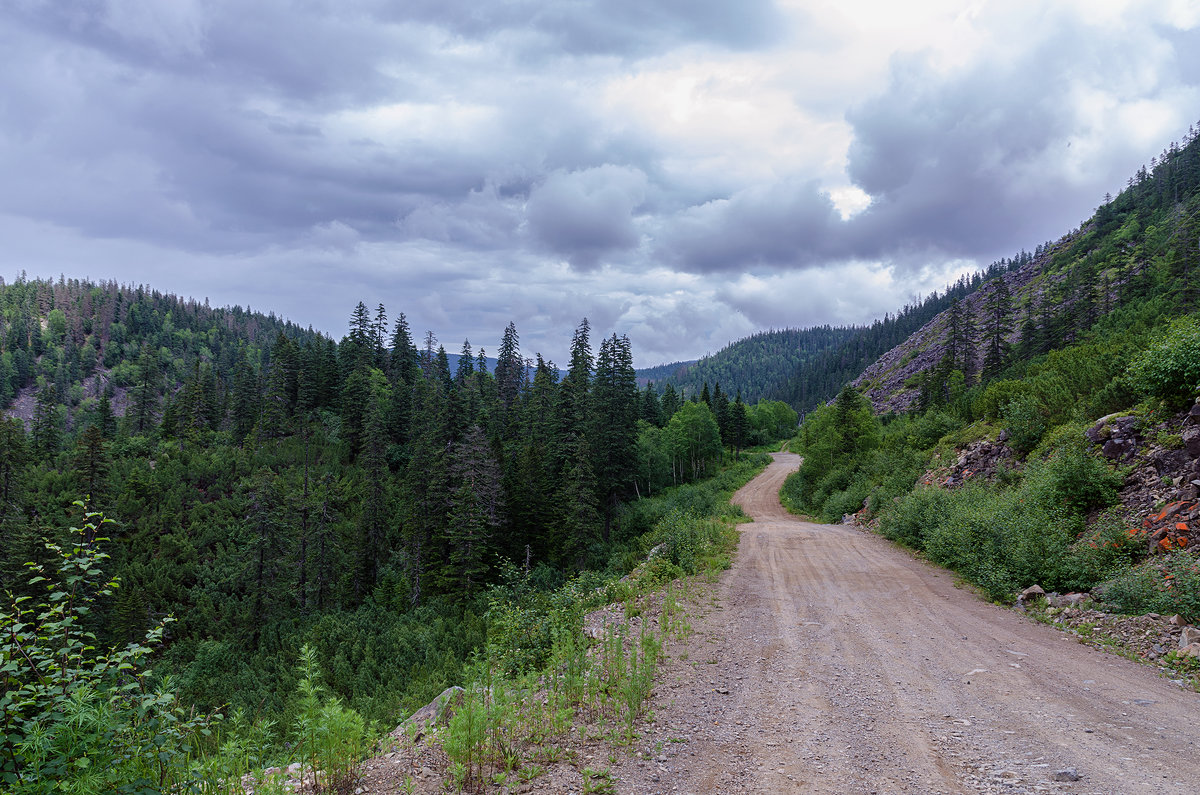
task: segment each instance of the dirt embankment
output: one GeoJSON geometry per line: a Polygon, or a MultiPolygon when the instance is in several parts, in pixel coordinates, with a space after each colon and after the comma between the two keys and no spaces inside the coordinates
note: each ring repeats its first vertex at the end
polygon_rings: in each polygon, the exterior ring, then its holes
{"type": "Polygon", "coordinates": [[[854,529],[800,522],[780,508],[776,494],[783,479],[799,463],[796,455],[780,453],[769,468],[734,497],[756,520],[744,526],[738,558],[714,593],[714,603],[687,642],[672,649],[653,700],[655,720],[637,746],[640,756],[614,766],[618,792],[960,793],[965,792],[1196,793],[1193,762],[1197,749],[1200,696],[1157,677],[1153,669],[1085,647],[1065,634],[988,603],[955,586],[953,575],[914,559],[882,539],[854,529]]]}

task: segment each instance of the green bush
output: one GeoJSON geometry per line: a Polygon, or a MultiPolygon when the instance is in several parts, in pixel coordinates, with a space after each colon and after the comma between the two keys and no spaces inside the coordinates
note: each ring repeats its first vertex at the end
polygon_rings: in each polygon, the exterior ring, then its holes
{"type": "Polygon", "coordinates": [[[1034,499],[1041,500],[1053,505],[1061,505],[1076,513],[1109,506],[1116,502],[1118,491],[1122,484],[1122,478],[1103,461],[1091,453],[1081,425],[1067,424],[1050,433],[1038,449],[1046,455],[1045,460],[1031,463],[1027,471],[1024,487],[1034,499]]]}
{"type": "Polygon", "coordinates": [[[822,508],[822,519],[828,523],[837,523],[841,521],[844,515],[856,513],[864,507],[869,495],[870,483],[864,480],[857,480],[844,490],[834,492],[826,499],[822,508]]]}
{"type": "Polygon", "coordinates": [[[1165,334],[1133,361],[1128,372],[1132,384],[1143,394],[1158,398],[1176,408],[1186,406],[1200,390],[1200,321],[1194,315],[1174,320],[1165,334]]]}
{"type": "Polygon", "coordinates": [[[646,542],[653,547],[661,547],[661,556],[687,574],[696,574],[699,561],[708,549],[719,542],[723,526],[720,522],[704,519],[698,519],[679,512],[673,512],[658,523],[646,542]]]}
{"type": "Polygon", "coordinates": [[[975,415],[990,420],[995,420],[1001,418],[1003,408],[1010,403],[1027,395],[1029,391],[1029,387],[1025,382],[1017,380],[998,380],[990,383],[977,400],[972,408],[975,415]]]}
{"type": "Polygon", "coordinates": [[[1036,582],[1048,588],[1057,588],[1067,579],[1069,572],[1066,562],[1067,550],[1077,523],[1070,520],[1064,511],[1027,498],[1022,492],[1000,492],[990,488],[973,486],[954,491],[945,514],[936,517],[926,536],[926,550],[931,560],[960,572],[968,579],[983,587],[992,598],[1000,600],[1009,598],[1018,590],[1036,582]]]}
{"type": "Polygon", "coordinates": [[[1038,500],[1020,490],[1007,492],[988,487],[974,485],[951,491],[934,488],[917,488],[881,516],[881,530],[885,536],[926,553],[930,560],[959,572],[967,579],[979,585],[994,599],[1008,599],[1016,591],[1035,582],[1054,589],[1069,581],[1068,546],[1079,523],[1062,509],[1038,500]]]}
{"type": "Polygon", "coordinates": [[[1118,516],[1106,512],[1100,516],[1096,523],[1073,543],[1069,552],[1069,565],[1074,581],[1072,585],[1073,589],[1089,589],[1105,580],[1115,578],[1146,555],[1145,535],[1136,528],[1125,525],[1118,516]]]}
{"type": "Polygon", "coordinates": [[[1124,612],[1131,613],[1158,612],[1164,614],[1180,613],[1188,621],[1200,620],[1200,558],[1192,551],[1176,550],[1125,569],[1096,589],[1102,600],[1124,612]]]}
{"type": "Polygon", "coordinates": [[[58,561],[57,577],[51,578],[38,566],[28,584],[45,591],[45,598],[15,597],[11,609],[0,614],[0,677],[4,691],[0,699],[0,781],[8,793],[144,793],[174,790],[200,783],[192,777],[186,764],[195,734],[208,732],[209,718],[184,714],[167,682],[153,688],[144,665],[152,650],[161,643],[164,623],[154,628],[141,641],[121,648],[99,649],[96,635],[88,629],[95,604],[119,587],[117,580],[105,581],[100,568],[109,556],[98,548],[100,531],[109,523],[100,513],[87,512],[83,528],[71,528],[73,543],[67,547],[46,543],[58,561]]]}
{"type": "Polygon", "coordinates": [[[883,535],[906,546],[922,552],[925,548],[926,530],[945,514],[953,497],[951,492],[939,488],[919,487],[905,495],[895,507],[883,514],[880,521],[880,529],[883,535]]]}
{"type": "Polygon", "coordinates": [[[1024,395],[1013,400],[1003,406],[1001,412],[1005,425],[1010,435],[1009,445],[1022,454],[1032,451],[1040,441],[1046,429],[1046,420],[1039,401],[1031,395],[1024,395]]]}

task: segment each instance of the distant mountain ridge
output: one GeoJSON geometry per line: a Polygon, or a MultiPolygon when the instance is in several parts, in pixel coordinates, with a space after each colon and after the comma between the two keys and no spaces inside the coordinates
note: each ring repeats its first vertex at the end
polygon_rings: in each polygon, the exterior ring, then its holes
{"type": "Polygon", "coordinates": [[[733,342],[715,354],[690,362],[680,362],[637,371],[639,376],[660,385],[669,383],[685,396],[698,395],[707,383],[712,390],[718,383],[724,393],[733,396],[740,392],[745,403],[754,403],[763,398],[773,399],[783,389],[795,370],[852,337],[856,332],[855,328],[824,325],[802,329],[794,328],[763,331],[733,342]]]}

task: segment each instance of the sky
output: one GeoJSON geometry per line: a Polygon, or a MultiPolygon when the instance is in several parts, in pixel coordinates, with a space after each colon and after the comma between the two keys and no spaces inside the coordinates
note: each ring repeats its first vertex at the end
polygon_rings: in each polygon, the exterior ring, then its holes
{"type": "Polygon", "coordinates": [[[1135,171],[1200,121],[1200,0],[1082,0],[978,2],[868,0],[253,0],[3,0],[0,11],[0,277],[77,277],[140,284],[219,305],[249,305],[341,338],[357,301],[406,315],[417,337],[430,329],[451,353],[466,339],[494,353],[506,324],[515,321],[523,352],[565,363],[573,329],[587,316],[595,335],[629,334],[638,366],[699,357],[760,329],[869,322],[977,268],[1059,237],[1078,226],[1135,171]]]}

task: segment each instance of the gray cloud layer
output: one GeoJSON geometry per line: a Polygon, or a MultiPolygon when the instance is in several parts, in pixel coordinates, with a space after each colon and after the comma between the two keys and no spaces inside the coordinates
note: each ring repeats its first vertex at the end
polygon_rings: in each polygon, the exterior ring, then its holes
{"type": "MultiPolygon", "coordinates": [[[[865,70],[875,44],[858,45],[843,20],[778,8],[766,0],[734,4],[685,0],[594,2],[317,2],[212,0],[72,2],[21,0],[0,16],[0,46],[15,67],[0,72],[0,228],[10,242],[2,271],[110,277],[279,312],[339,335],[354,301],[379,301],[450,338],[465,335],[486,346],[514,318],[528,347],[561,357],[579,317],[634,334],[640,361],[697,356],[757,327],[863,321],[965,268],[1062,234],[1180,128],[1198,99],[1195,24],[1152,16],[1146,4],[1105,25],[1066,11],[1043,11],[1022,39],[954,61],[926,46],[896,43],[889,63],[865,70]],[[847,305],[831,299],[847,280],[873,278],[874,300],[847,305]],[[801,156],[769,151],[781,140],[757,133],[792,126],[801,156]],[[871,204],[847,218],[834,196],[851,185],[871,204]],[[719,142],[724,126],[741,131],[735,158],[719,142]],[[635,105],[613,90],[640,81],[635,105]],[[823,67],[817,81],[806,58],[823,67]]],[[[999,40],[1012,21],[998,4],[972,23],[999,40]]]]}

